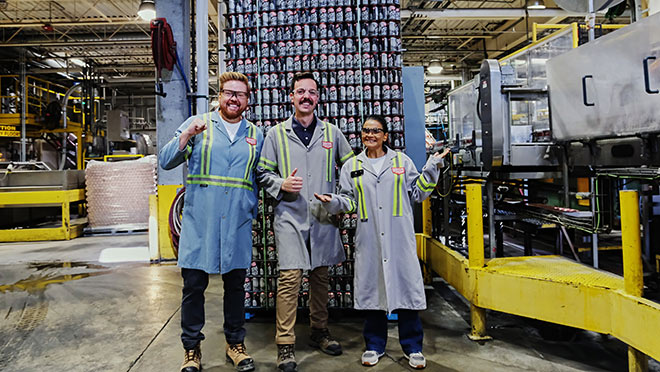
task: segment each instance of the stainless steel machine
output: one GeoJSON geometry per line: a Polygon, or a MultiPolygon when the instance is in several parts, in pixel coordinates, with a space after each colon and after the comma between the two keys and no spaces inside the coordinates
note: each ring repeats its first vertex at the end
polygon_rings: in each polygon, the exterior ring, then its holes
{"type": "Polygon", "coordinates": [[[551,59],[547,62],[548,84],[550,92],[552,120],[552,137],[556,143],[566,145],[570,165],[581,165],[595,167],[619,167],[660,166],[660,144],[657,137],[660,132],[660,14],[656,14],[551,59]]]}

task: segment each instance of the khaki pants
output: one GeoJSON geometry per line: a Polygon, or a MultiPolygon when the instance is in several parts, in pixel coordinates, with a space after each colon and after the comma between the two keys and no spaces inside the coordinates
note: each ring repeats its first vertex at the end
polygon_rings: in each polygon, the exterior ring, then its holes
{"type": "MultiPolygon", "coordinates": [[[[294,270],[281,270],[278,283],[276,311],[276,344],[295,344],[295,336],[294,327],[296,320],[298,300],[302,277],[302,270],[296,269],[294,270]]],[[[310,286],[310,298],[309,302],[311,327],[320,329],[327,328],[328,314],[327,306],[328,300],[328,267],[318,267],[310,272],[309,280],[310,286]]]]}

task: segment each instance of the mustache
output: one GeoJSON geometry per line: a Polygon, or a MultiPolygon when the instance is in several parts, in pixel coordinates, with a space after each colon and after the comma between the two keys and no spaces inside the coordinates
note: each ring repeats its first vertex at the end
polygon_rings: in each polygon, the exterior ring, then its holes
{"type": "Polygon", "coordinates": [[[312,105],[314,104],[312,100],[307,98],[305,98],[300,101],[301,104],[308,103],[312,105]]]}

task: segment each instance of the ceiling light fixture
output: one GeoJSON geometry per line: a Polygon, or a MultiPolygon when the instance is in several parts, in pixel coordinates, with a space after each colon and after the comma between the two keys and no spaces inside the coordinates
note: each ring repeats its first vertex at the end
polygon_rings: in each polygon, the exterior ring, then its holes
{"type": "Polygon", "coordinates": [[[144,20],[149,21],[155,18],[156,18],[156,10],[154,0],[142,0],[137,13],[139,17],[143,19],[144,20]]]}
{"type": "Polygon", "coordinates": [[[432,61],[427,68],[427,71],[431,74],[439,74],[442,72],[443,68],[440,62],[438,61],[432,61]]]}
{"type": "Polygon", "coordinates": [[[534,10],[547,9],[543,0],[529,0],[527,4],[527,9],[534,10]]]}

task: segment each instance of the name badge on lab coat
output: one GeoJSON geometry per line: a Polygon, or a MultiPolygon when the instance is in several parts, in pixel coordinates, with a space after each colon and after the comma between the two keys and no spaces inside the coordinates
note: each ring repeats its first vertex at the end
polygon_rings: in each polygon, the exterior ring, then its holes
{"type": "Polygon", "coordinates": [[[403,167],[392,167],[391,169],[394,174],[401,175],[405,173],[405,168],[403,167]]]}
{"type": "Polygon", "coordinates": [[[256,138],[246,137],[246,142],[251,145],[254,146],[258,143],[257,142],[256,138]]]}
{"type": "Polygon", "coordinates": [[[331,141],[323,141],[322,143],[322,147],[325,149],[331,149],[333,146],[333,142],[331,141]]]}

